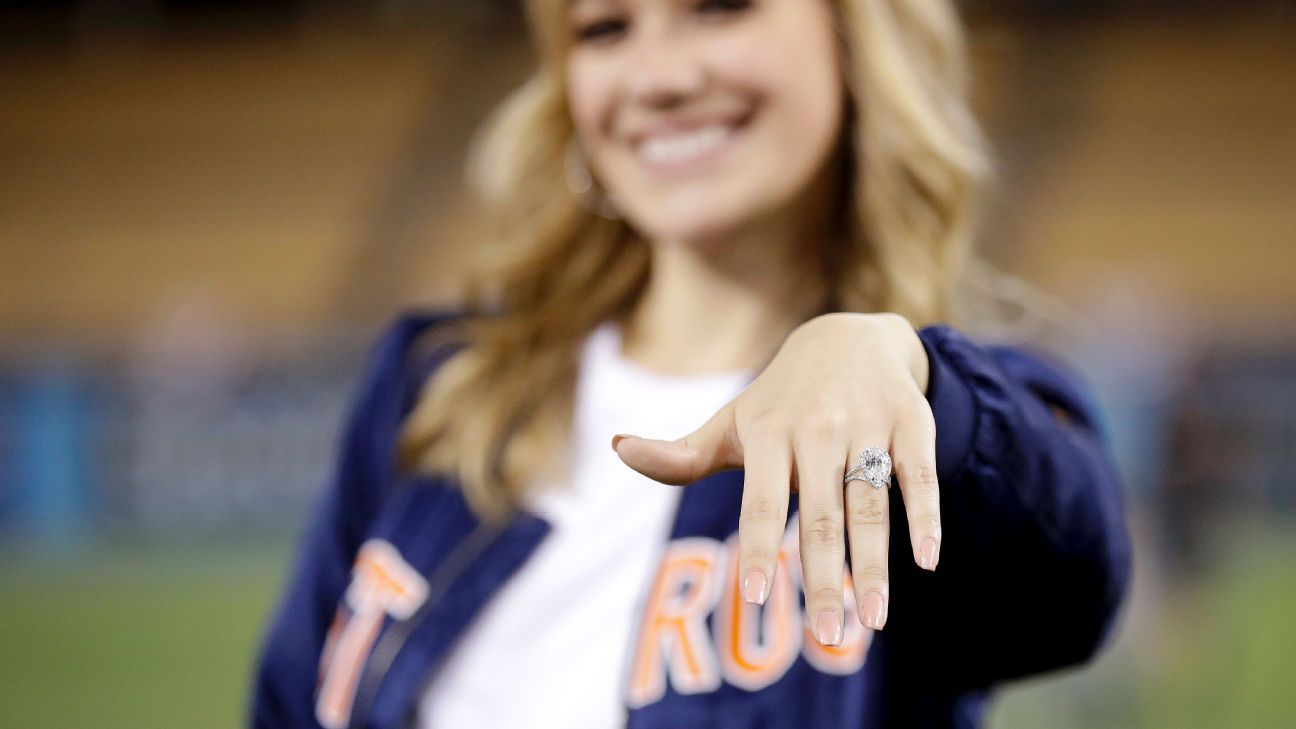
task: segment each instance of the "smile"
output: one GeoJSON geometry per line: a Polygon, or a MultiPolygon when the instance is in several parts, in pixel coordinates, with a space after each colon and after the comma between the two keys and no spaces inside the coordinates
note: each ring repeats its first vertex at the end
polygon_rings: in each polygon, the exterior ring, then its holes
{"type": "Polygon", "coordinates": [[[636,156],[643,165],[655,174],[665,176],[682,175],[702,169],[722,157],[744,125],[741,121],[736,123],[714,123],[687,131],[658,134],[643,139],[636,147],[636,156]]]}

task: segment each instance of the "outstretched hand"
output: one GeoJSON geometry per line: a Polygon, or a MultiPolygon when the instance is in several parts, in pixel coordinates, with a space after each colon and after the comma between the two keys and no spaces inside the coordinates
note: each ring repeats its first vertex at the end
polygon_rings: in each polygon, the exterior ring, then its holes
{"type": "Polygon", "coordinates": [[[763,605],[773,581],[792,491],[798,491],[800,551],[807,616],[816,616],[813,625],[819,643],[837,646],[843,635],[845,549],[850,546],[852,587],[864,626],[880,630],[886,620],[889,597],[888,552],[890,525],[889,488],[878,489],[863,480],[842,481],[867,446],[889,451],[905,504],[914,559],[924,569],[936,569],[941,535],[935,452],[935,421],[925,394],[930,370],[925,350],[911,322],[896,313],[865,314],[841,312],[817,316],[794,329],[759,377],[695,431],[674,441],[618,435],[611,444],[625,464],[648,477],[666,484],[686,485],[719,471],[742,467],[745,473],[739,528],[739,570],[745,599],[763,605]]]}

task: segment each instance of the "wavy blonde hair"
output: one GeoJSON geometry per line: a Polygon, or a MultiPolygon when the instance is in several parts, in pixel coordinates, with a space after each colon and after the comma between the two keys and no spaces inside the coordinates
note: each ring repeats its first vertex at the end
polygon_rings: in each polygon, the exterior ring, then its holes
{"type": "MultiPolygon", "coordinates": [[[[566,101],[564,62],[570,42],[564,0],[528,0],[526,8],[540,61],[533,75],[497,108],[474,138],[468,161],[469,180],[495,227],[464,292],[466,317],[433,335],[463,345],[426,383],[401,432],[398,455],[400,469],[455,474],[476,514],[498,519],[517,506],[523,490],[566,474],[570,419],[581,343],[594,326],[631,309],[649,277],[649,248],[623,221],[602,218],[583,207],[565,185],[564,155],[574,132],[566,101]]],[[[916,326],[942,321],[959,324],[963,307],[953,305],[957,288],[968,273],[981,193],[993,176],[986,143],[967,102],[968,61],[963,31],[953,4],[946,0],[833,0],[849,102],[838,161],[847,171],[838,211],[841,234],[827,245],[825,267],[834,311],[900,312],[916,326]]]]}

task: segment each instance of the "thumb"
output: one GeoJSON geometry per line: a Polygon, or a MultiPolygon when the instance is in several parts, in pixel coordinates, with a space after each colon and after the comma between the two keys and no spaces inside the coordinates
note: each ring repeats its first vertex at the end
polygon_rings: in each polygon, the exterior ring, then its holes
{"type": "Polygon", "coordinates": [[[627,435],[618,435],[613,438],[612,447],[626,465],[653,480],[672,485],[686,485],[719,471],[741,467],[743,463],[740,445],[735,433],[732,402],[719,411],[695,431],[676,440],[663,440],[627,435]]]}

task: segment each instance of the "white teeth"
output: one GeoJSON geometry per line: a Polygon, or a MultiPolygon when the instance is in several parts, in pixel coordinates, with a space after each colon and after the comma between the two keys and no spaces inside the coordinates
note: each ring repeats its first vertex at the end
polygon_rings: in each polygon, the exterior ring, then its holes
{"type": "Polygon", "coordinates": [[[640,146],[639,153],[649,163],[675,163],[701,155],[719,146],[731,133],[730,127],[722,124],[715,124],[686,133],[656,136],[645,140],[640,146]]]}

